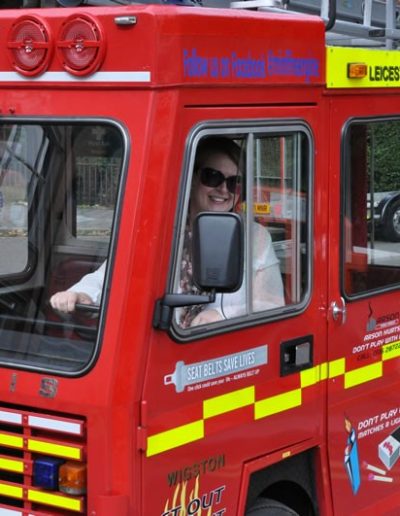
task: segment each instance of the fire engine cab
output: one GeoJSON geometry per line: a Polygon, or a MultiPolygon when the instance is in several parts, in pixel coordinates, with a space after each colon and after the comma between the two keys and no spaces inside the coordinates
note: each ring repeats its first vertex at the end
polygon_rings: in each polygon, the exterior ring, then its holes
{"type": "Polygon", "coordinates": [[[400,252],[400,64],[398,11],[394,0],[345,2],[302,0],[186,0],[182,1],[80,0],[6,0],[0,8],[0,515],[180,516],[399,515],[400,506],[400,252]]]}

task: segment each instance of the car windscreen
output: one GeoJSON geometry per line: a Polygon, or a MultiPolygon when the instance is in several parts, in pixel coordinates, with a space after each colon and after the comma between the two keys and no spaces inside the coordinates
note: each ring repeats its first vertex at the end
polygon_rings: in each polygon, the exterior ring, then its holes
{"type": "Polygon", "coordinates": [[[63,121],[22,121],[0,125],[0,364],[72,374],[82,372],[94,359],[98,346],[101,315],[105,297],[116,205],[125,149],[124,136],[120,126],[103,120],[63,121]]]}

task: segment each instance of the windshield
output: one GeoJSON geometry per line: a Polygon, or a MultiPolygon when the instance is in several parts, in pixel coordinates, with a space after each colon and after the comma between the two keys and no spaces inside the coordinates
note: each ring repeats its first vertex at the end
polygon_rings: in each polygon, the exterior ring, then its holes
{"type": "Polygon", "coordinates": [[[0,363],[16,366],[70,373],[82,371],[93,359],[96,348],[101,310],[105,295],[104,282],[107,272],[115,208],[124,152],[124,139],[120,128],[110,123],[89,121],[80,123],[60,122],[56,123],[20,122],[0,126],[0,363]]]}

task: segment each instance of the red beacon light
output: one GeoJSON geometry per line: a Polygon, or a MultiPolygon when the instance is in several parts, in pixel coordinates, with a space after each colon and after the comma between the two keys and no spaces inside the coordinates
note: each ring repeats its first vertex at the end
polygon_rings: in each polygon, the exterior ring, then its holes
{"type": "Polygon", "coordinates": [[[29,15],[18,19],[12,26],[8,35],[7,44],[8,52],[11,59],[12,66],[20,73],[27,76],[33,76],[38,75],[47,69],[50,60],[52,47],[48,30],[42,21],[29,15]]]}
{"type": "Polygon", "coordinates": [[[105,38],[104,33],[99,23],[92,17],[84,14],[70,16],[63,24],[59,33],[56,44],[57,54],[63,66],[69,73],[79,76],[88,75],[98,70],[103,60],[105,52],[105,38]]]}

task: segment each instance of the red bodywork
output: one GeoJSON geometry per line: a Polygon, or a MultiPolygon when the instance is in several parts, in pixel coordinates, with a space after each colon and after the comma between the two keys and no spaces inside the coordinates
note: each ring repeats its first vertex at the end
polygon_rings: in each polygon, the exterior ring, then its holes
{"type": "MultiPolygon", "coordinates": [[[[385,411],[387,405],[395,405],[398,365],[392,360],[389,376],[352,389],[344,389],[343,374],[329,377],[328,362],[349,356],[359,340],[367,314],[365,301],[354,303],[348,313],[349,324],[338,326],[330,317],[330,302],[339,299],[340,148],[341,128],[349,116],[390,113],[400,97],[366,93],[328,95],[325,89],[325,38],[323,22],[315,17],[257,13],[228,10],[146,6],[0,11],[0,108],[2,115],[20,117],[98,117],[117,120],[126,128],[129,158],[100,354],[93,368],[81,377],[66,377],[0,367],[0,399],[9,407],[85,421],[85,450],[88,467],[86,514],[152,516],[244,514],[251,473],[313,449],[315,479],[314,494],[321,514],[350,514],[353,506],[358,513],[369,514],[379,500],[388,512],[398,507],[398,495],[391,486],[385,501],[379,484],[355,497],[349,488],[342,461],[345,446],[344,415],[349,412],[358,421],[385,411]],[[155,302],[166,290],[187,135],[200,121],[241,120],[303,120],[312,130],[315,145],[314,174],[312,293],[305,309],[293,316],[182,345],[175,342],[167,333],[151,327],[155,302]],[[182,361],[187,366],[267,344],[269,361],[256,374],[214,384],[203,382],[197,389],[179,391],[164,382],[182,361]],[[65,19],[81,14],[89,15],[102,27],[105,43],[104,58],[96,73],[77,77],[66,72],[54,47],[65,19]],[[19,16],[27,15],[43,22],[49,31],[51,56],[47,71],[29,78],[14,71],[7,49],[8,33],[19,16]],[[280,342],[312,334],[314,341],[313,368],[306,373],[280,377],[280,342]],[[277,57],[300,61],[296,74],[279,71],[277,57]],[[46,397],[40,389],[49,376],[57,381],[57,395],[46,397]],[[134,26],[117,25],[115,19],[136,15],[134,26]],[[125,78],[124,73],[145,72],[141,79],[125,78]],[[241,62],[251,62],[250,71],[241,62]]],[[[375,308],[378,313],[394,294],[377,296],[375,308]]],[[[345,370],[359,367],[349,359],[345,370]]]]}

